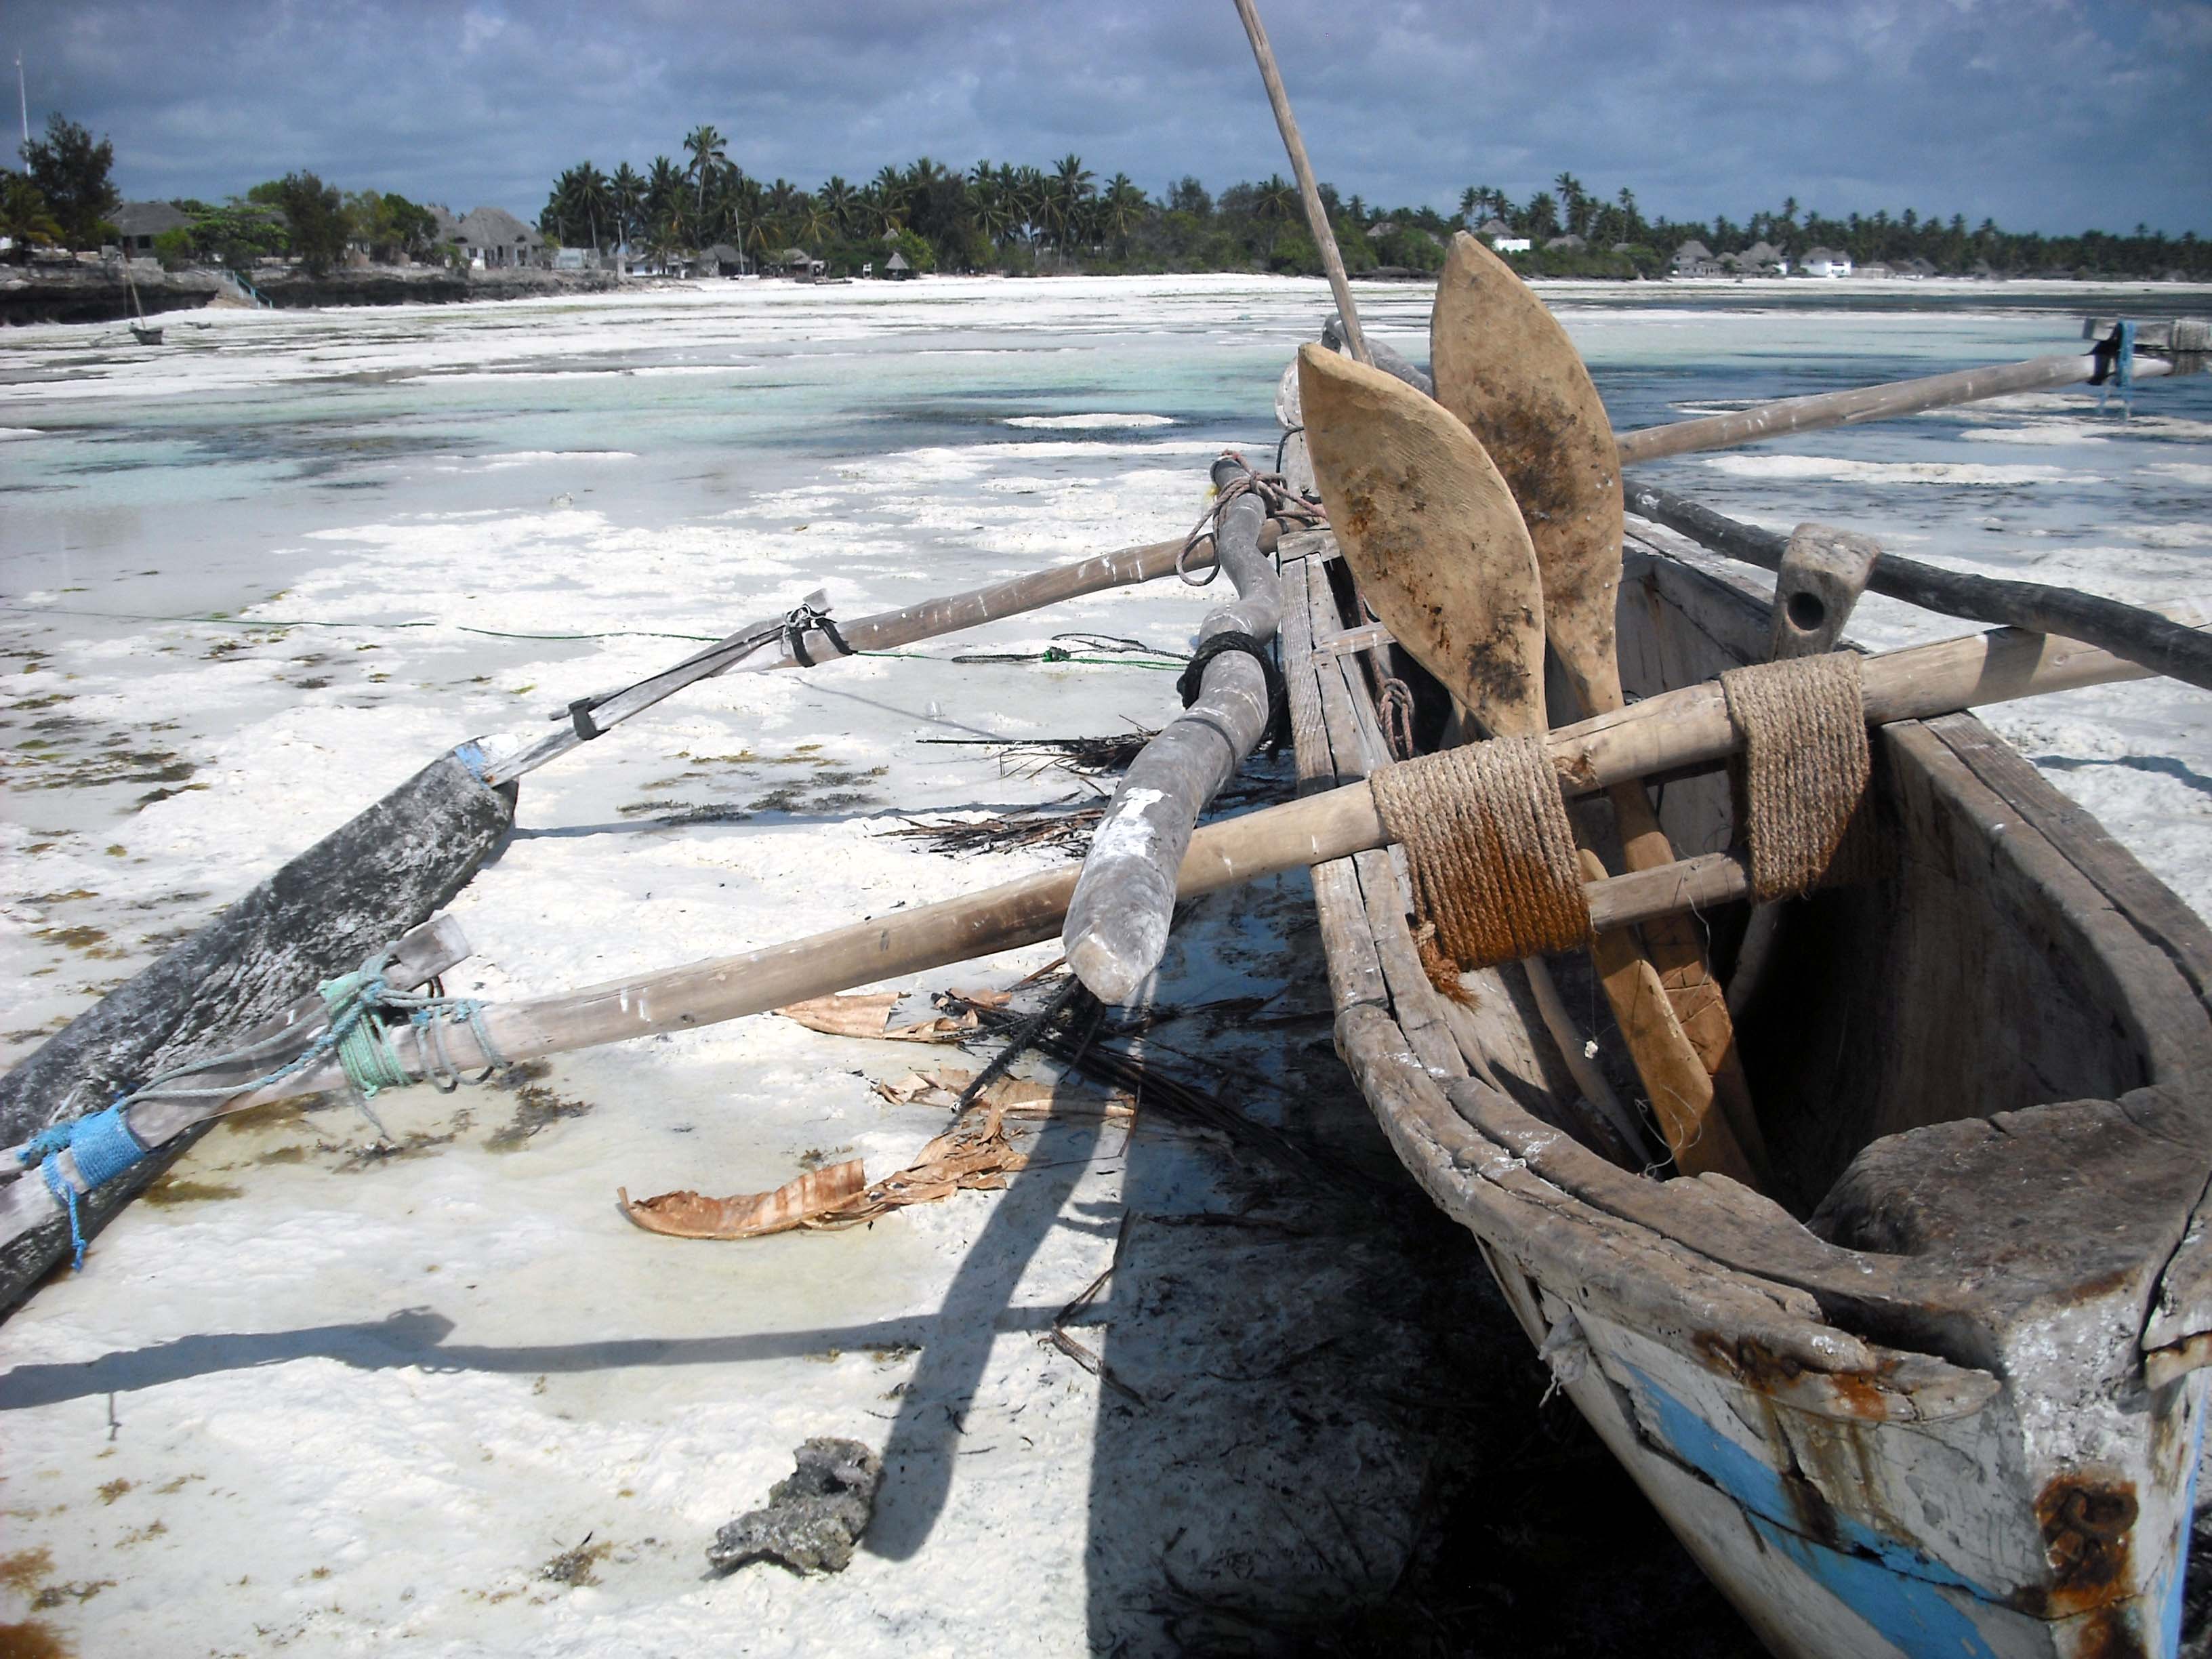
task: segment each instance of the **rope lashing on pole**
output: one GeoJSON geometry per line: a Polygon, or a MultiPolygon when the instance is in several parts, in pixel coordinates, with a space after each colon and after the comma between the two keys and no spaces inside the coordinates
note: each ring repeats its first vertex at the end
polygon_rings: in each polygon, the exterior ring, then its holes
{"type": "Polygon", "coordinates": [[[15,1151],[15,1161],[25,1169],[35,1166],[70,1220],[73,1267],[81,1271],[87,1246],[80,1215],[80,1200],[148,1157],[153,1152],[131,1132],[125,1114],[131,1106],[150,1099],[226,1098],[281,1082],[335,1058],[364,1104],[382,1090],[408,1086],[420,1076],[442,1092],[453,1092],[465,1081],[482,1083],[502,1066],[478,1000],[396,990],[386,977],[396,955],[389,945],[375,951],[356,970],[318,986],[328,1020],[294,1055],[256,1077],[195,1087],[192,1079],[270,1052],[298,1038],[289,1030],[261,1042],[201,1058],[162,1073],[100,1111],[46,1127],[15,1151]],[[443,1033],[453,1025],[467,1025],[490,1062],[476,1078],[465,1078],[453,1060],[443,1033]],[[411,1071],[398,1049],[401,1035],[413,1037],[416,1065],[411,1071]],[[66,1152],[75,1169],[75,1181],[60,1160],[66,1152]]]}

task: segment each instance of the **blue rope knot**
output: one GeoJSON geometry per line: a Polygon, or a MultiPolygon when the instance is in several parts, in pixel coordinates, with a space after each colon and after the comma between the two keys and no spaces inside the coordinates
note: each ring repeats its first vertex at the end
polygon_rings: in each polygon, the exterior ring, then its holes
{"type": "Polygon", "coordinates": [[[97,1188],[146,1158],[149,1151],[131,1133],[124,1116],[125,1102],[119,1100],[105,1110],[43,1130],[21,1149],[18,1158],[26,1165],[37,1161],[46,1185],[66,1209],[70,1230],[73,1268],[81,1271],[86,1249],[80,1213],[78,1188],[63,1171],[58,1158],[64,1151],[70,1153],[87,1191],[97,1188]]]}

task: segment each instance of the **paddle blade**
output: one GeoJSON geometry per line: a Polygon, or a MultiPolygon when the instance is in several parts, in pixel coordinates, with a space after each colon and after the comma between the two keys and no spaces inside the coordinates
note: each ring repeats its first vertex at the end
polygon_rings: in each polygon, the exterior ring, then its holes
{"type": "Polygon", "coordinates": [[[1523,735],[1544,730],[1541,594],[1530,537],[1503,477],[1468,428],[1432,400],[1395,378],[1310,343],[1299,351],[1300,392],[1309,449],[1331,525],[1365,601],[1403,646],[1495,735],[1523,735]]]}
{"type": "Polygon", "coordinates": [[[1619,458],[1609,420],[1585,366],[1563,329],[1530,289],[1490,249],[1463,231],[1452,240],[1431,315],[1431,355],[1437,399],[1474,434],[1503,475],[1525,520],[1539,562],[1547,636],[1589,714],[1621,706],[1615,654],[1615,609],[1621,570],[1622,505],[1619,458]]]}

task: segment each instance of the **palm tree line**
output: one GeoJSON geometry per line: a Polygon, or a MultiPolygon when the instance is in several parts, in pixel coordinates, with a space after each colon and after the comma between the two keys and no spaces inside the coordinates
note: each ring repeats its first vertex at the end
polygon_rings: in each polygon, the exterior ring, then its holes
{"type": "Polygon", "coordinates": [[[1078,155],[1065,156],[1050,169],[982,161],[963,173],[923,156],[902,169],[887,165],[864,184],[834,176],[812,191],[781,178],[763,182],[730,161],[726,137],[710,125],[692,129],[683,142],[684,161],[659,155],[642,173],[625,162],[608,174],[586,160],[559,174],[539,219],[540,229],[567,245],[668,255],[725,243],[750,258],[774,258],[787,248],[879,241],[910,232],[929,246],[937,263],[955,270],[994,262],[1010,250],[1105,252],[1127,244],[1151,204],[1127,173],[1116,173],[1102,186],[1078,155]]]}
{"type": "MultiPolygon", "coordinates": [[[[755,264],[797,246],[850,270],[896,242],[915,264],[951,270],[1020,270],[1079,260],[1091,269],[1320,270],[1295,185],[1278,174],[1212,194],[1189,176],[1154,198],[1119,171],[1103,182],[1073,153],[1048,167],[981,161],[963,172],[924,155],[902,168],[886,165],[864,183],[834,175],[816,188],[752,177],[730,157],[728,139],[713,125],[700,125],[683,139],[680,159],[659,155],[642,173],[625,162],[607,174],[586,160],[559,174],[539,219],[540,230],[564,244],[668,258],[724,243],[755,264]]],[[[1739,222],[1646,216],[1631,187],[1602,195],[1565,170],[1521,202],[1492,185],[1468,185],[1452,216],[1425,205],[1384,210],[1322,185],[1321,192],[1349,268],[1434,270],[1451,232],[1497,222],[1536,245],[1520,262],[1534,272],[1626,276],[1662,275],[1675,249],[1694,238],[1719,255],[1765,241],[1787,252],[1826,245],[1862,261],[1924,259],[1939,271],[2212,276],[2212,246],[2190,231],[2175,239],[2138,225],[2130,236],[2090,231],[2071,238],[2008,233],[1986,218],[1971,228],[1963,215],[1819,214],[1791,198],[1739,222]],[[1582,246],[1547,250],[1544,244],[1569,235],[1582,246]]]]}
{"type": "Polygon", "coordinates": [[[1553,262],[1613,258],[1628,261],[1642,274],[1655,274],[1685,241],[1699,240],[1713,253],[1739,252],[1763,241],[1786,253],[1824,246],[1846,253],[1860,264],[1923,259],[1943,274],[1994,273],[2063,276],[2212,276],[2212,246],[2191,231],[2173,238],[2139,223],[2126,235],[2093,230],[2069,236],[2006,232],[1988,216],[1971,228],[1964,214],[1924,216],[1914,210],[1829,216],[1787,198],[1778,210],[1756,210],[1741,222],[1719,215],[1709,222],[1645,218],[1632,190],[1624,186],[1609,199],[1594,193],[1569,171],[1521,204],[1490,185],[1469,186],[1460,198],[1461,220],[1472,228],[1495,220],[1539,246],[1554,238],[1579,236],[1587,246],[1553,262]]]}

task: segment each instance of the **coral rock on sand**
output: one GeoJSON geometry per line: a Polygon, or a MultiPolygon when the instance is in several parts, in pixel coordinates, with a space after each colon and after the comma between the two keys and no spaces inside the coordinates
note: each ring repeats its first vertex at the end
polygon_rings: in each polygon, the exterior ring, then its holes
{"type": "Polygon", "coordinates": [[[707,1553],[711,1567],[724,1573],[757,1559],[775,1560],[797,1572],[842,1571],[850,1562],[855,1545],[868,1525],[882,1471],[878,1455],[862,1443],[837,1437],[817,1437],[806,1440],[795,1454],[796,1472],[771,1488],[769,1504],[722,1526],[707,1553]]]}

